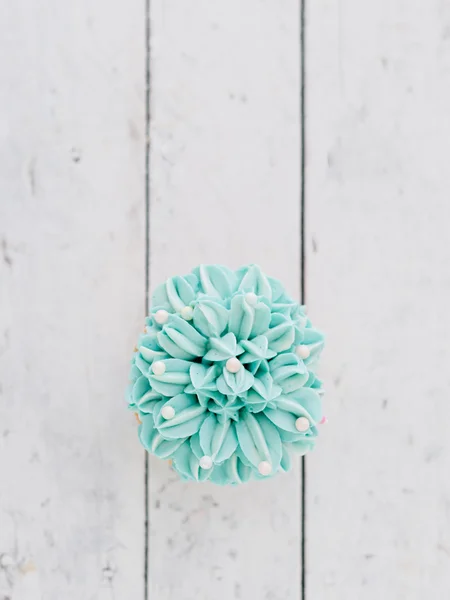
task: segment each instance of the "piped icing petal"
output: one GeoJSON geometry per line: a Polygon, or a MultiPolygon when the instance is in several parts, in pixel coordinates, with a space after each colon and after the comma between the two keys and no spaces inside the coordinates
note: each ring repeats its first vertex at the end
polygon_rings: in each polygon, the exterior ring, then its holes
{"type": "Polygon", "coordinates": [[[172,456],[184,442],[186,438],[181,438],[169,440],[163,438],[154,426],[154,421],[152,415],[150,414],[143,416],[142,423],[139,427],[139,437],[141,442],[145,449],[154,454],[160,458],[168,458],[172,456]]]}
{"type": "Polygon", "coordinates": [[[269,342],[266,336],[261,335],[250,340],[245,340],[241,342],[241,345],[244,350],[244,354],[240,358],[242,364],[256,362],[260,363],[263,360],[268,360],[275,357],[277,353],[269,348],[269,342]]]}
{"type": "Polygon", "coordinates": [[[281,387],[275,383],[273,377],[271,376],[267,362],[263,362],[255,373],[252,388],[248,391],[246,401],[248,409],[252,412],[259,412],[263,410],[267,407],[275,407],[277,398],[279,397],[282,391],[281,387]]]}
{"type": "Polygon", "coordinates": [[[207,344],[207,339],[203,336],[190,324],[184,319],[178,316],[170,316],[168,323],[162,327],[162,331],[157,334],[157,340],[160,347],[167,352],[170,357],[189,360],[205,355],[207,344]]]}
{"type": "Polygon", "coordinates": [[[244,397],[245,394],[253,384],[254,380],[254,376],[243,367],[236,373],[231,373],[224,367],[221,374],[217,380],[217,387],[220,392],[225,395],[238,396],[244,397]]]}
{"type": "Polygon", "coordinates": [[[233,422],[229,419],[219,420],[214,414],[210,414],[205,420],[200,428],[199,439],[201,448],[204,454],[212,458],[213,463],[221,464],[233,454],[238,444],[237,436],[233,422]]]}
{"type": "Polygon", "coordinates": [[[206,408],[200,405],[195,396],[186,394],[180,394],[163,403],[158,411],[154,409],[153,415],[155,427],[164,438],[169,439],[174,439],[190,437],[196,433],[207,416],[206,408]],[[171,407],[173,416],[169,418],[164,417],[164,409],[171,407]]]}
{"type": "Polygon", "coordinates": [[[193,271],[199,279],[202,292],[208,296],[224,299],[230,298],[235,291],[237,286],[237,278],[234,272],[226,267],[217,265],[201,265],[193,271]]]}
{"type": "Polygon", "coordinates": [[[228,320],[228,309],[217,301],[208,297],[204,297],[198,301],[193,312],[193,321],[194,325],[199,332],[207,338],[212,336],[219,337],[226,328],[228,320]]]}
{"type": "Polygon", "coordinates": [[[265,297],[270,302],[272,302],[272,289],[268,279],[264,274],[259,266],[255,265],[250,265],[243,276],[238,289],[245,292],[252,292],[257,295],[265,297]]]}
{"type": "Polygon", "coordinates": [[[171,312],[180,312],[186,306],[193,302],[196,297],[198,288],[198,279],[193,273],[185,276],[177,276],[170,278],[163,284],[157,287],[152,297],[152,314],[161,309],[165,309],[171,312]]]}
{"type": "Polygon", "coordinates": [[[211,481],[220,485],[235,485],[240,483],[244,483],[250,480],[252,476],[252,469],[248,465],[244,464],[237,454],[235,454],[222,464],[215,467],[213,472],[211,475],[211,481]]]}
{"type": "Polygon", "coordinates": [[[217,415],[219,418],[226,419],[238,420],[240,409],[244,407],[245,401],[244,396],[232,395],[233,394],[228,395],[220,394],[219,396],[209,400],[207,406],[208,410],[212,413],[217,415]]]}
{"type": "Polygon", "coordinates": [[[307,368],[299,358],[293,353],[288,352],[277,355],[269,364],[271,374],[274,380],[282,389],[284,393],[289,393],[304,386],[309,377],[307,368]]]}
{"type": "Polygon", "coordinates": [[[201,469],[200,462],[192,451],[192,447],[188,439],[183,443],[173,455],[173,468],[177,471],[181,478],[187,480],[191,479],[199,481],[203,481],[209,478],[211,474],[210,470],[201,469]]]}
{"type": "Polygon", "coordinates": [[[217,377],[221,369],[217,364],[212,364],[210,367],[200,363],[191,363],[189,370],[190,380],[190,384],[185,388],[184,392],[191,394],[196,394],[200,404],[207,406],[209,399],[220,400],[222,395],[218,390],[217,385],[217,377]]]}
{"type": "Polygon", "coordinates": [[[259,300],[255,293],[256,304],[251,304],[248,295],[235,295],[231,301],[228,326],[229,331],[233,332],[239,340],[245,340],[263,334],[268,330],[271,318],[270,308],[259,300]]]}
{"type": "Polygon", "coordinates": [[[145,449],[161,458],[172,458],[174,469],[182,479],[211,482],[221,485],[236,485],[252,479],[263,479],[290,469],[292,452],[303,455],[314,447],[322,417],[322,383],[313,370],[324,344],[323,335],[314,328],[305,311],[284,289],[279,281],[265,275],[256,264],[234,270],[218,265],[201,265],[187,275],[172,277],[156,289],[152,298],[152,307],[133,354],[126,399],[129,407],[140,419],[139,438],[145,449]]]}
{"type": "Polygon", "coordinates": [[[189,361],[178,359],[168,359],[160,361],[164,366],[164,372],[161,374],[156,374],[152,372],[151,367],[148,376],[148,378],[151,388],[159,394],[163,396],[172,397],[184,391],[185,387],[189,384],[190,380],[189,372],[191,365],[189,361]]]}
{"type": "Polygon", "coordinates": [[[241,451],[251,466],[257,469],[261,462],[268,462],[271,467],[271,471],[277,472],[281,459],[282,450],[281,445],[281,439],[278,430],[268,418],[264,415],[253,415],[249,412],[244,410],[242,418],[236,425],[236,431],[241,451]]]}
{"type": "MultiPolygon", "coordinates": [[[[168,358],[169,356],[159,345],[157,341],[157,331],[155,327],[146,327],[147,333],[140,334],[137,345],[137,351],[139,352],[143,359],[150,363],[154,360],[157,360],[163,358],[168,358]]],[[[166,316],[169,316],[168,312],[166,316]]]]}
{"type": "Polygon", "coordinates": [[[275,354],[288,351],[294,343],[295,339],[295,327],[293,321],[289,318],[280,313],[272,313],[269,328],[265,335],[268,341],[270,350],[275,352],[275,354]]]}
{"type": "Polygon", "coordinates": [[[137,408],[140,413],[151,413],[154,407],[161,399],[161,395],[150,386],[150,383],[147,377],[142,376],[137,379],[132,388],[132,405],[137,408]]]}
{"type": "Polygon", "coordinates": [[[316,361],[319,357],[323,349],[324,345],[324,337],[322,333],[315,329],[311,327],[305,328],[302,343],[304,345],[308,348],[309,352],[309,357],[305,359],[305,364],[310,364],[316,361]]]}
{"type": "Polygon", "coordinates": [[[210,348],[205,355],[205,361],[215,362],[222,361],[235,357],[243,352],[243,349],[237,342],[236,336],[231,332],[230,332],[220,338],[211,338],[209,341],[210,348]]]}

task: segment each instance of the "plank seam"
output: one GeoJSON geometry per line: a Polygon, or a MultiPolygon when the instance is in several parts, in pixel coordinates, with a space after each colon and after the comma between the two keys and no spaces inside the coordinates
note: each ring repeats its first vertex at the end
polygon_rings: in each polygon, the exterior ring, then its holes
{"type": "MultiPolygon", "coordinates": [[[[149,303],[150,275],[150,0],[145,0],[145,114],[145,230],[145,317],[148,313],[149,303]]],[[[144,504],[145,502],[144,512],[144,600],[148,600],[149,576],[149,521],[150,517],[149,504],[149,455],[145,450],[144,473],[144,504]]]]}
{"type": "MultiPolygon", "coordinates": [[[[300,295],[302,304],[306,304],[306,253],[305,230],[305,157],[306,153],[305,144],[305,75],[306,68],[305,57],[305,10],[306,0],[300,0],[300,75],[301,79],[300,96],[300,141],[301,149],[300,158],[301,162],[300,169],[301,173],[300,196],[300,231],[301,235],[300,252],[301,282],[301,290],[300,295]]],[[[307,485],[306,478],[306,456],[301,457],[301,500],[300,504],[301,514],[300,516],[301,528],[301,600],[306,600],[306,489],[307,485]]]]}

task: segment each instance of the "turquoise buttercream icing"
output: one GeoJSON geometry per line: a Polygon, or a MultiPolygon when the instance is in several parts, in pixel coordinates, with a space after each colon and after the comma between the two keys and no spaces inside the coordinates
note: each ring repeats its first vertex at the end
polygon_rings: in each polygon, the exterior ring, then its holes
{"type": "Polygon", "coordinates": [[[303,455],[314,447],[322,414],[321,400],[322,384],[313,371],[324,344],[324,337],[310,322],[304,308],[287,294],[279,281],[266,276],[257,265],[246,266],[234,271],[220,265],[201,265],[187,275],[172,277],[157,288],[152,298],[151,314],[147,317],[145,331],[139,338],[132,361],[127,399],[129,408],[140,418],[139,437],[145,449],[161,458],[173,460],[173,467],[181,478],[223,484],[237,484],[253,479],[263,479],[290,469],[292,452],[303,455]]]}

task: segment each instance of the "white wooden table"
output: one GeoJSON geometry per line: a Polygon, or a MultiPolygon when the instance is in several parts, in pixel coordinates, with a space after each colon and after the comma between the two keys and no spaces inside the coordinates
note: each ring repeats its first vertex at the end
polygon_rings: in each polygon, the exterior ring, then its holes
{"type": "Polygon", "coordinates": [[[450,377],[450,199],[450,2],[443,0],[309,0],[152,0],[16,1],[0,5],[0,600],[415,600],[448,598],[450,586],[450,377]],[[178,482],[166,463],[147,458],[137,441],[135,421],[123,402],[129,360],[151,290],[159,282],[204,261],[238,265],[256,261],[300,298],[302,283],[311,318],[329,334],[321,372],[327,386],[326,409],[329,420],[316,451],[306,461],[304,479],[299,461],[292,473],[266,483],[231,489],[178,482]]]}

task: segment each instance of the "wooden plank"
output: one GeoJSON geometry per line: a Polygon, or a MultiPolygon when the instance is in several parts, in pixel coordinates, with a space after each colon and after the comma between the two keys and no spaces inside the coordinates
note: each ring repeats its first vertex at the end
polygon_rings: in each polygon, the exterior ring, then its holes
{"type": "MultiPolygon", "coordinates": [[[[205,0],[190,4],[179,0],[156,0],[151,7],[151,98],[151,283],[153,287],[170,275],[186,272],[199,263],[225,263],[234,268],[250,262],[258,262],[266,272],[283,280],[291,292],[298,296],[300,275],[299,246],[300,85],[299,44],[299,5],[293,0],[271,3],[259,0],[222,2],[205,0]]],[[[150,596],[159,600],[231,598],[299,599],[300,590],[300,479],[298,462],[293,472],[265,483],[248,484],[232,489],[206,484],[180,484],[165,462],[151,459],[150,488],[150,596]]]]}
{"type": "Polygon", "coordinates": [[[450,445],[448,433],[450,382],[445,370],[449,362],[450,247],[448,241],[450,172],[447,165],[450,135],[448,112],[450,83],[449,6],[436,0],[426,3],[397,0],[372,3],[319,1],[308,3],[306,102],[307,124],[307,299],[312,316],[329,334],[323,374],[329,387],[327,407],[330,423],[317,452],[308,461],[307,549],[308,553],[307,598],[383,600],[445,598],[450,587],[450,482],[448,476],[450,445]]]}
{"type": "Polygon", "coordinates": [[[106,1],[66,3],[53,0],[41,4],[30,1],[2,4],[0,22],[1,96],[0,267],[0,474],[0,597],[21,600],[144,598],[144,454],[137,443],[133,416],[126,413],[123,398],[129,359],[144,313],[144,106],[144,9],[141,2],[111,3],[106,1]]]}

